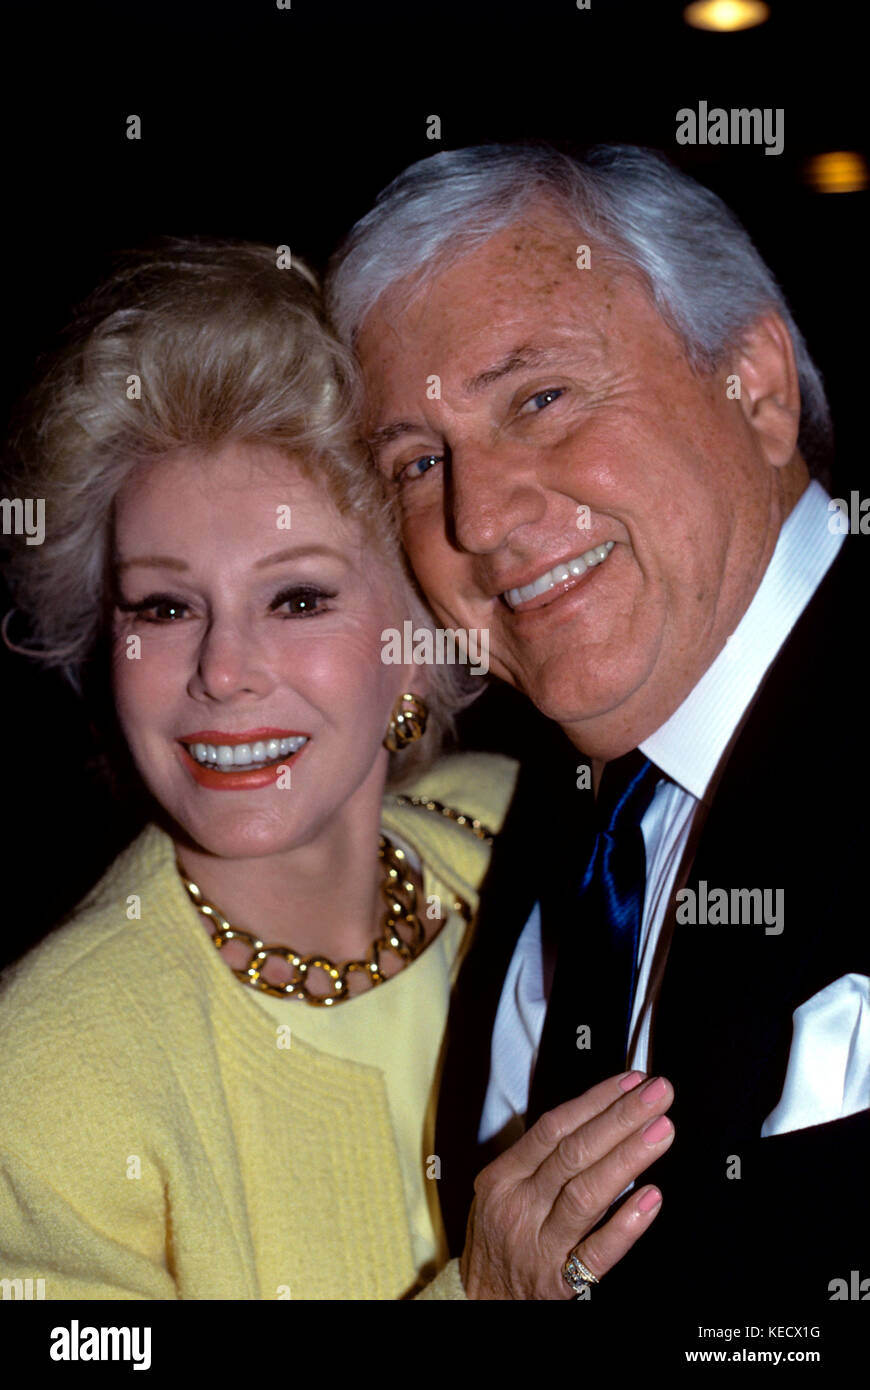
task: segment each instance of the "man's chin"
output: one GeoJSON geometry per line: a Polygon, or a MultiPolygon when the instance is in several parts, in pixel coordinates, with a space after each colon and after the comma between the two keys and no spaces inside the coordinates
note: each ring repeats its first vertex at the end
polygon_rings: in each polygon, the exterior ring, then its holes
{"type": "Polygon", "coordinates": [[[572,740],[582,746],[583,735],[594,744],[602,733],[609,742],[612,730],[625,728],[629,705],[637,687],[623,680],[616,686],[586,679],[579,674],[575,678],[537,673],[534,679],[510,679],[510,683],[528,698],[545,717],[558,725],[572,740]]]}

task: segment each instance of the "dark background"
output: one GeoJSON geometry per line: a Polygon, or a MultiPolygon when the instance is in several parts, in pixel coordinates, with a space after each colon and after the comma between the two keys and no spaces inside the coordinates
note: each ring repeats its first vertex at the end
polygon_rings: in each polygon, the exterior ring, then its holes
{"type": "MultiPolygon", "coordinates": [[[[406,164],[446,148],[489,140],[546,139],[565,148],[607,139],[657,146],[726,199],[742,219],[782,284],[828,386],[838,438],[833,494],[863,487],[865,471],[861,434],[866,397],[868,192],[821,196],[801,182],[803,160],[828,148],[868,151],[867,66],[860,5],[774,3],[769,23],[746,33],[715,35],[688,29],[679,3],[597,0],[584,12],[571,0],[530,0],[524,4],[295,1],[283,12],[270,0],[231,3],[35,4],[6,4],[2,15],[4,368],[0,390],[5,415],[77,300],[99,280],[111,252],[160,234],[211,234],[286,244],[317,268],[380,188],[406,164]],[[785,150],[774,158],[758,147],[676,146],[676,111],[702,101],[715,105],[784,108],[785,150]],[[126,139],[128,115],[141,116],[142,140],[126,139]],[[441,142],[426,139],[427,117],[441,117],[441,142]]],[[[0,964],[20,954],[74,904],[138,827],[92,779],[87,718],[61,680],[0,647],[3,700],[3,923],[0,964]]],[[[468,734],[481,744],[505,730],[509,748],[527,752],[533,723],[488,721],[478,706],[468,734]]]]}

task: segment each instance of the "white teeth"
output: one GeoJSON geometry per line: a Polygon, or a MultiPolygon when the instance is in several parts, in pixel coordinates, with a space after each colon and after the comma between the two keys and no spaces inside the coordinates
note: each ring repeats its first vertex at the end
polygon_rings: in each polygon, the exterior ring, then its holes
{"type": "Polygon", "coordinates": [[[514,608],[547,591],[570,577],[579,577],[589,568],[593,568],[607,558],[615,543],[608,541],[563,564],[557,566],[543,574],[531,584],[508,590],[503,596],[510,607],[514,608]]]}
{"type": "Polygon", "coordinates": [[[243,767],[249,770],[254,770],[287,755],[297,752],[308,740],[304,735],[258,741],[253,744],[229,745],[214,745],[198,742],[188,746],[191,754],[199,763],[211,765],[222,771],[243,767]]]}

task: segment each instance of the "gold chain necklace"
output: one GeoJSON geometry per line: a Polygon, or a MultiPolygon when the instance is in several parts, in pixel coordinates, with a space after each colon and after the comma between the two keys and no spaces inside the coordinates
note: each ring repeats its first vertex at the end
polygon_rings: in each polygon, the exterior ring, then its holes
{"type": "MultiPolygon", "coordinates": [[[[382,971],[382,953],[394,953],[404,965],[417,957],[425,944],[425,929],[417,914],[417,890],[408,873],[407,855],[381,834],[379,838],[379,859],[386,866],[381,891],[387,902],[380,934],[372,941],[365,960],[353,960],[337,965],[324,956],[300,954],[291,947],[280,945],[268,946],[256,936],[232,925],[216,905],[207,900],[196,883],[189,879],[178,860],[177,867],[185,888],[198,910],[216,928],[211,938],[217,950],[222,950],[227,941],[241,940],[251,952],[247,965],[241,968],[232,967],[234,973],[243,983],[274,997],[300,999],[315,1006],[328,1007],[352,997],[348,989],[348,975],[360,972],[373,988],[389,979],[382,971]],[[293,979],[283,984],[272,984],[263,977],[263,968],[271,955],[281,959],[293,968],[293,979]],[[307,987],[309,970],[321,970],[331,983],[332,994],[316,994],[307,987]]],[[[429,803],[414,799],[413,804],[420,804],[460,821],[460,817],[437,803],[429,803]]],[[[468,922],[471,915],[467,904],[457,897],[453,905],[468,922]]],[[[485,838],[467,818],[461,819],[480,838],[485,838]]]]}
{"type": "Polygon", "coordinates": [[[478,819],[466,815],[433,799],[416,796],[408,796],[403,794],[394,796],[396,803],[400,805],[420,807],[438,814],[469,830],[474,836],[490,847],[493,843],[494,832],[478,819]]]}

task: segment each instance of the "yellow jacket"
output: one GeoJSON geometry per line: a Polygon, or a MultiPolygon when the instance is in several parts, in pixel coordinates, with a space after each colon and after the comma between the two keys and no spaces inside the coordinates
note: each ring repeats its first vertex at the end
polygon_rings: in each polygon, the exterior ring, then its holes
{"type": "MultiPolygon", "coordinates": [[[[152,824],[121,854],[73,917],[7,972],[0,983],[0,1280],[44,1280],[45,1299],[395,1299],[414,1294],[421,1284],[401,1168],[426,1157],[423,1135],[399,1139],[402,1117],[391,1111],[383,1071],[314,1047],[294,1034],[289,1049],[276,1044],[276,1025],[261,996],[238,981],[217,953],[177,874],[171,838],[152,824]],[[418,1148],[416,1158],[398,1150],[400,1143],[418,1148]]],[[[382,823],[417,851],[423,863],[426,896],[457,894],[474,908],[490,850],[467,829],[426,808],[402,806],[388,793],[382,823]]],[[[469,934],[448,923],[418,960],[372,994],[403,988],[412,1029],[430,1045],[434,1093],[451,983],[469,934]],[[439,946],[448,953],[443,987],[421,993],[426,959],[439,946]]],[[[471,753],[445,759],[404,793],[436,799],[499,828],[512,790],[516,766],[504,758],[471,753]]],[[[456,1260],[448,1262],[417,1297],[463,1299],[456,1260]]],[[[297,1010],[330,1018],[338,1014],[291,1001],[271,1000],[292,1026],[297,1010]]],[[[397,1036],[392,1055],[400,1082],[404,1040],[397,1036]]],[[[3,1297],[15,1296],[14,1285],[3,1284],[3,1297]]],[[[363,997],[338,1008],[358,1009],[363,997]]]]}

